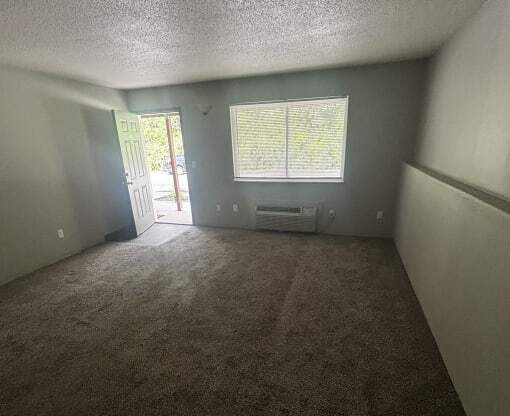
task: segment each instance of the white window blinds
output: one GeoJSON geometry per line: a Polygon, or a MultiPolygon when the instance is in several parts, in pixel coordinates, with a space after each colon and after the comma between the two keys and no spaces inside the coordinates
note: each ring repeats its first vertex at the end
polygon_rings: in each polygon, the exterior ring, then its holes
{"type": "Polygon", "coordinates": [[[332,179],[341,180],[343,175],[346,131],[346,123],[348,99],[344,98],[237,105],[230,106],[235,178],[251,180],[280,179],[332,179]]]}

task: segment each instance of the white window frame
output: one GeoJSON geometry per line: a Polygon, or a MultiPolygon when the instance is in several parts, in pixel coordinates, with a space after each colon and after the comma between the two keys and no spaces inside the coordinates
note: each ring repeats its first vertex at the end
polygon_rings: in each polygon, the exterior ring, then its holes
{"type": "MultiPolygon", "coordinates": [[[[349,96],[337,96],[331,97],[300,99],[260,102],[235,104],[229,106],[233,166],[234,172],[233,180],[237,182],[299,182],[304,183],[308,182],[315,183],[344,183],[344,177],[346,152],[348,121],[349,96]],[[345,113],[344,128],[342,140],[342,158],[339,177],[246,177],[238,176],[238,170],[236,162],[238,158],[237,147],[237,130],[235,112],[238,109],[243,107],[252,109],[258,107],[262,107],[266,108],[271,106],[280,107],[282,103],[288,106],[294,105],[298,105],[304,102],[311,103],[318,102],[326,102],[324,101],[335,102],[345,102],[345,113]]],[[[286,163],[288,163],[288,154],[286,151],[286,163]]],[[[286,143],[288,147],[288,136],[286,143]]]]}

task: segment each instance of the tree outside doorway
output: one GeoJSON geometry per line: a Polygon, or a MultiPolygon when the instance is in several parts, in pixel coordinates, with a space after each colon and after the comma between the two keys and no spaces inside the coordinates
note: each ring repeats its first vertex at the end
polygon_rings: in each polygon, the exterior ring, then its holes
{"type": "Polygon", "coordinates": [[[156,221],[162,222],[191,223],[191,211],[189,201],[189,194],[187,168],[184,153],[180,115],[176,113],[165,115],[145,116],[140,119],[145,142],[145,150],[148,166],[151,172],[151,180],[153,199],[156,215],[156,221]],[[180,194],[181,212],[179,212],[174,184],[166,121],[169,117],[175,155],[176,173],[178,179],[180,194]]]}

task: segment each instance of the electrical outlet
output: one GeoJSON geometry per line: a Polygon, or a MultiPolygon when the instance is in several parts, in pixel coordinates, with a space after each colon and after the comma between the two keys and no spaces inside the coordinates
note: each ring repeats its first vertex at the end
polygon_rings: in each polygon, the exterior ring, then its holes
{"type": "Polygon", "coordinates": [[[329,217],[331,218],[335,218],[336,215],[335,210],[331,209],[330,209],[328,213],[329,217]]]}
{"type": "Polygon", "coordinates": [[[384,215],[384,211],[377,211],[376,215],[376,219],[380,221],[383,219],[384,215]]]}
{"type": "Polygon", "coordinates": [[[239,208],[238,204],[233,204],[233,212],[237,212],[235,213],[239,212],[239,208]]]}
{"type": "Polygon", "coordinates": [[[216,211],[219,212],[221,211],[221,205],[220,204],[216,204],[216,211]]]}
{"type": "Polygon", "coordinates": [[[197,167],[197,163],[196,161],[192,161],[191,164],[192,169],[196,169],[197,167]]]}
{"type": "Polygon", "coordinates": [[[63,239],[64,237],[64,230],[62,229],[57,229],[57,235],[59,239],[63,239]]]}

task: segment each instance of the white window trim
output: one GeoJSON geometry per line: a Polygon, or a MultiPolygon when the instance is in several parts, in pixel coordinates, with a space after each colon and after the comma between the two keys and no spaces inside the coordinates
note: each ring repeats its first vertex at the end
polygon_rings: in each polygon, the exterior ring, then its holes
{"type": "Polygon", "coordinates": [[[294,99],[274,101],[247,103],[233,104],[229,106],[233,163],[234,174],[233,179],[236,182],[285,182],[308,183],[344,183],[344,178],[347,140],[348,120],[349,96],[336,96],[334,97],[321,97],[306,99],[294,99]],[[237,147],[235,143],[237,139],[237,130],[235,112],[236,109],[245,107],[248,108],[279,106],[283,103],[290,105],[298,105],[303,102],[345,101],[345,115],[342,145],[342,159],[340,177],[247,177],[237,176],[238,169],[236,162],[238,158],[237,147]]]}
{"type": "Polygon", "coordinates": [[[257,177],[253,178],[245,177],[233,177],[234,182],[271,182],[280,183],[284,182],[289,183],[343,183],[344,179],[341,177],[328,178],[324,177],[306,178],[287,178],[257,177]]]}

